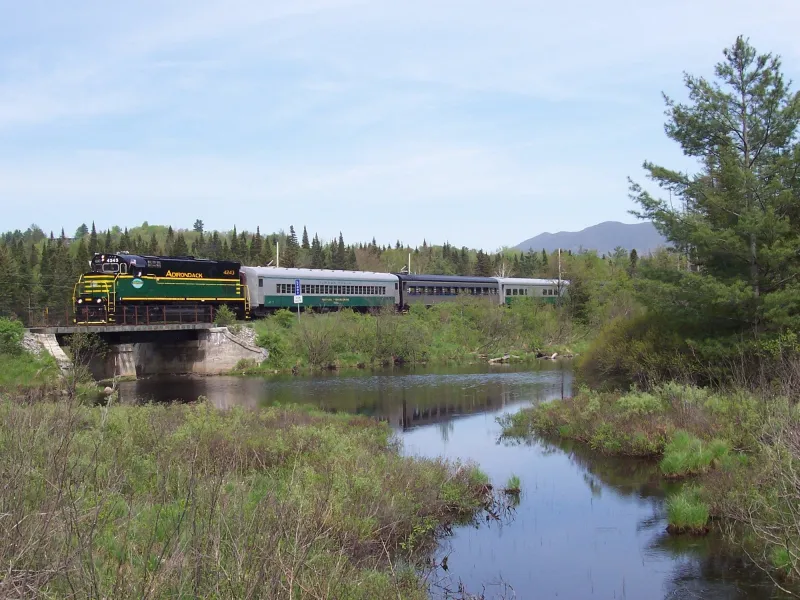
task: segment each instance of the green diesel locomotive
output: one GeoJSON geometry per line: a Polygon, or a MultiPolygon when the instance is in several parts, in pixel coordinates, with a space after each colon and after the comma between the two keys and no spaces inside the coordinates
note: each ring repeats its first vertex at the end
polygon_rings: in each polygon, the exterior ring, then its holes
{"type": "Polygon", "coordinates": [[[181,257],[140,256],[121,252],[114,254],[95,254],[91,261],[91,271],[81,276],[74,289],[73,298],[76,324],[120,324],[143,325],[164,322],[205,322],[213,320],[215,310],[227,305],[240,319],[249,317],[249,295],[240,275],[240,264],[236,262],[198,259],[191,256],[181,257]]]}

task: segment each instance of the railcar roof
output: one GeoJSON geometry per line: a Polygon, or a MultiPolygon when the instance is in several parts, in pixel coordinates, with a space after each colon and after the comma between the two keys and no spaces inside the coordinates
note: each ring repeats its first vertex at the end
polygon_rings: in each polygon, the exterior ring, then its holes
{"type": "Polygon", "coordinates": [[[424,274],[420,275],[412,274],[401,274],[395,274],[403,281],[413,282],[417,281],[422,282],[466,283],[490,285],[497,285],[497,281],[493,278],[487,277],[460,276],[446,275],[430,275],[424,274]]]}
{"type": "MultiPolygon", "coordinates": [[[[559,279],[547,279],[525,278],[496,278],[501,284],[512,285],[559,285],[559,279]]],[[[560,280],[562,285],[568,285],[568,280],[560,280]]]]}
{"type": "Polygon", "coordinates": [[[262,277],[273,277],[298,279],[309,278],[326,279],[335,280],[335,279],[383,281],[392,283],[397,282],[397,277],[389,273],[341,270],[310,269],[300,268],[268,267],[261,267],[247,266],[240,269],[246,273],[250,272],[262,277]]]}

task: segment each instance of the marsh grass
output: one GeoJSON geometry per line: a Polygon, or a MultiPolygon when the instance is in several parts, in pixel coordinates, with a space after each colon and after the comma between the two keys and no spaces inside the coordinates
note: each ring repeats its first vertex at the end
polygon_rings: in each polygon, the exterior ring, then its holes
{"type": "Polygon", "coordinates": [[[700,474],[706,472],[715,465],[723,464],[731,452],[729,444],[725,440],[715,439],[705,442],[685,431],[679,430],[674,433],[672,438],[665,448],[664,455],[660,462],[660,469],[665,476],[672,477],[680,477],[700,474]]]}
{"type": "Polygon", "coordinates": [[[192,405],[87,407],[76,402],[23,404],[5,399],[0,405],[0,558],[4,568],[0,591],[3,597],[102,598],[182,597],[343,598],[426,598],[425,587],[414,567],[428,556],[437,536],[453,522],[470,519],[487,500],[480,475],[470,466],[401,456],[387,426],[362,417],[327,415],[297,408],[221,412],[202,401],[192,405]]]}
{"type": "Polygon", "coordinates": [[[687,486],[667,499],[668,530],[672,533],[682,533],[703,534],[708,532],[707,524],[709,519],[709,506],[703,501],[699,487],[687,486]]]}
{"type": "Polygon", "coordinates": [[[626,394],[599,392],[582,389],[574,397],[544,403],[503,418],[504,436],[523,437],[532,433],[586,443],[594,450],[608,454],[647,457],[663,457],[669,444],[673,443],[673,451],[665,466],[670,474],[696,468],[693,450],[701,451],[702,464],[725,462],[731,447],[749,451],[756,447],[764,406],[754,396],[743,393],[713,393],[707,390],[670,383],[645,392],[634,389],[626,394]]]}

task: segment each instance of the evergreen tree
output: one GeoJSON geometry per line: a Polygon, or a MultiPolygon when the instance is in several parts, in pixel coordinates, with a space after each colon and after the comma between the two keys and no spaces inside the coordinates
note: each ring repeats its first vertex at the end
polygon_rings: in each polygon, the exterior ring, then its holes
{"type": "Polygon", "coordinates": [[[252,236],[250,244],[250,253],[252,258],[259,264],[262,256],[263,248],[263,241],[262,237],[260,233],[260,227],[257,226],[256,233],[252,236]]]}
{"type": "Polygon", "coordinates": [[[167,231],[165,243],[165,252],[166,256],[174,256],[174,233],[173,229],[170,225],[167,231]]]}
{"type": "Polygon", "coordinates": [[[119,246],[119,250],[122,251],[130,252],[132,248],[132,244],[127,227],[126,227],[120,239],[119,246]]]}
{"type": "Polygon", "coordinates": [[[348,253],[347,268],[351,270],[358,270],[357,257],[355,251],[355,247],[351,246],[348,253]]]}
{"type": "Polygon", "coordinates": [[[215,230],[212,234],[210,239],[206,245],[206,254],[209,259],[216,260],[221,258],[222,248],[221,240],[217,231],[215,230]]]}
{"type": "Polygon", "coordinates": [[[629,273],[631,276],[635,275],[638,264],[638,254],[635,248],[631,250],[629,257],[629,273]]]}
{"type": "Polygon", "coordinates": [[[633,182],[630,189],[642,209],[635,214],[652,221],[657,228],[689,262],[689,269],[680,271],[649,269],[640,283],[640,298],[654,317],[660,317],[687,337],[728,337],[732,344],[743,336],[758,337],[761,330],[797,330],[800,324],[800,254],[796,251],[800,244],[800,144],[796,141],[800,119],[800,94],[790,92],[781,72],[781,60],[769,54],[760,55],[740,36],[715,68],[716,82],[685,75],[689,104],[680,104],[666,97],[668,120],[665,129],[668,136],[680,145],[685,155],[699,160],[703,166],[699,174],[689,174],[645,162],[647,175],[681,201],[677,208],[668,200],[654,197],[633,182]]]}
{"type": "Polygon", "coordinates": [[[272,240],[268,237],[264,239],[264,241],[260,257],[258,261],[260,265],[265,266],[269,265],[270,263],[274,261],[274,257],[273,244],[272,240]]]}
{"type": "Polygon", "coordinates": [[[310,249],[309,239],[307,231],[305,224],[303,228],[302,241],[302,248],[306,250],[310,249]]]}
{"type": "Polygon", "coordinates": [[[37,248],[35,244],[32,244],[30,248],[29,262],[29,266],[31,270],[35,269],[39,263],[39,253],[37,248]]]}
{"type": "Polygon", "coordinates": [[[155,232],[152,232],[150,240],[147,249],[148,254],[152,256],[160,256],[160,248],[155,232]]]}
{"type": "Polygon", "coordinates": [[[340,232],[338,240],[338,243],[333,243],[331,251],[331,265],[333,269],[339,270],[343,270],[347,268],[347,261],[346,248],[344,242],[342,233],[340,232]]]}
{"type": "Polygon", "coordinates": [[[77,240],[81,239],[89,233],[88,226],[84,223],[77,228],[74,237],[77,240]]]}
{"type": "Polygon", "coordinates": [[[200,219],[196,219],[193,225],[193,231],[202,234],[204,231],[204,222],[200,219]]]}
{"type": "Polygon", "coordinates": [[[239,240],[236,226],[234,224],[233,230],[231,236],[231,241],[230,246],[231,258],[234,260],[240,260],[240,251],[239,240]]]}
{"type": "Polygon", "coordinates": [[[287,236],[285,250],[282,257],[282,266],[289,267],[296,267],[298,263],[299,246],[296,233],[293,226],[290,226],[289,235],[287,236]]]}
{"type": "Polygon", "coordinates": [[[89,271],[90,269],[90,257],[87,245],[84,239],[82,237],[77,247],[74,264],[74,272],[73,274],[76,279],[80,275],[89,271]]]}
{"type": "Polygon", "coordinates": [[[241,263],[246,264],[250,264],[251,253],[246,233],[242,231],[239,236],[239,259],[241,263]]]}
{"type": "Polygon", "coordinates": [[[490,257],[481,250],[479,250],[477,254],[476,264],[475,269],[475,275],[481,277],[490,277],[491,275],[492,266],[490,257]]]}
{"type": "Polygon", "coordinates": [[[19,303],[17,292],[19,288],[17,284],[18,280],[18,274],[15,263],[8,248],[5,244],[0,244],[0,316],[10,316],[16,314],[16,308],[19,303]]]}
{"type": "Polygon", "coordinates": [[[325,266],[325,254],[318,236],[315,233],[311,246],[311,268],[318,269],[323,269],[325,266]]]}
{"type": "Polygon", "coordinates": [[[189,254],[189,250],[183,234],[179,232],[175,238],[173,246],[173,256],[185,256],[189,254]]]}
{"type": "Polygon", "coordinates": [[[112,237],[111,230],[107,230],[106,233],[103,247],[102,252],[107,254],[113,252],[113,241],[112,237]]]}

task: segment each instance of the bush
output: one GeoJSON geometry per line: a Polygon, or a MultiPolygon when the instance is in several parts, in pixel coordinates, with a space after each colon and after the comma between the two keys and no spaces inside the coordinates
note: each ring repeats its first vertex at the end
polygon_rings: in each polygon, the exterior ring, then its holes
{"type": "Polygon", "coordinates": [[[581,380],[598,389],[611,390],[627,389],[632,384],[647,389],[665,381],[692,379],[686,375],[691,371],[686,353],[688,349],[682,338],[651,317],[644,315],[633,319],[621,318],[615,319],[602,329],[585,354],[578,362],[578,374],[581,380]]]}
{"type": "Polygon", "coordinates": [[[226,305],[222,305],[216,310],[215,315],[214,322],[217,326],[224,327],[232,325],[236,322],[236,316],[234,312],[226,305]]]}
{"type": "Polygon", "coordinates": [[[23,341],[25,329],[22,323],[14,319],[0,318],[0,354],[14,355],[18,355],[23,352],[22,341],[23,341]]]}

